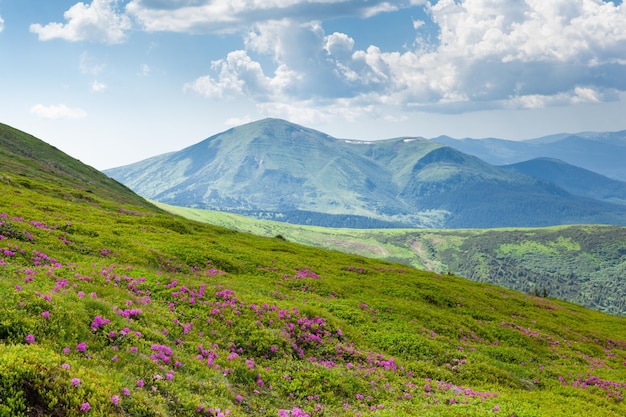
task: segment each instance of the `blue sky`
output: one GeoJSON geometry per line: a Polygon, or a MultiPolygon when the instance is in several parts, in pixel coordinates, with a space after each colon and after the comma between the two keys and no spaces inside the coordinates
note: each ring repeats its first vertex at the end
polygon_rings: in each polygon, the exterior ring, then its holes
{"type": "Polygon", "coordinates": [[[267,117],[283,118],[341,138],[376,140],[400,136],[496,137],[519,140],[562,132],[626,130],[626,5],[600,0],[395,0],[83,0],[0,0],[0,121],[35,135],[97,169],[106,169],[183,148],[230,127],[267,117]]]}

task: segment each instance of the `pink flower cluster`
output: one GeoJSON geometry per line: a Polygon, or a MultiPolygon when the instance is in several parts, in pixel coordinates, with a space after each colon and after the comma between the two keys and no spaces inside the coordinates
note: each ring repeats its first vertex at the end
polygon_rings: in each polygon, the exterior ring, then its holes
{"type": "Polygon", "coordinates": [[[91,324],[91,327],[93,331],[95,331],[99,328],[104,326],[110,323],[110,320],[99,315],[98,315],[96,316],[95,316],[91,324]]]}

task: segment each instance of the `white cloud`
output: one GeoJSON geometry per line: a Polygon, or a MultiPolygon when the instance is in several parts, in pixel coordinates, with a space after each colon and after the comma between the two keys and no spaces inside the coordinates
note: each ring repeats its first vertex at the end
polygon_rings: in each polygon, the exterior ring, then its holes
{"type": "Polygon", "coordinates": [[[308,22],[336,16],[352,16],[369,17],[381,13],[393,11],[418,4],[424,4],[426,0],[397,0],[392,2],[381,0],[239,0],[193,0],[170,2],[159,0],[131,0],[125,9],[147,31],[200,32],[235,32],[266,21],[287,19],[299,22],[308,22]]]}
{"type": "Polygon", "coordinates": [[[55,39],[63,39],[69,41],[89,41],[113,44],[125,41],[127,32],[131,27],[130,18],[118,12],[117,4],[119,0],[93,0],[90,5],[81,2],[77,3],[64,13],[66,24],[54,22],[43,25],[37,23],[30,25],[30,31],[38,35],[39,40],[45,41],[55,39]]]}
{"type": "Polygon", "coordinates": [[[46,106],[41,104],[37,104],[32,107],[30,111],[37,116],[42,118],[51,119],[81,119],[87,117],[87,112],[80,108],[70,108],[64,104],[52,105],[46,106]]]}
{"type": "Polygon", "coordinates": [[[107,89],[107,85],[103,83],[96,80],[94,80],[91,85],[91,91],[94,92],[103,92],[107,89]]]}
{"type": "Polygon", "coordinates": [[[324,48],[329,55],[340,56],[345,59],[351,55],[355,44],[354,40],[347,35],[342,33],[335,32],[325,38],[324,48]]]}
{"type": "MultiPolygon", "coordinates": [[[[494,108],[533,108],[613,100],[626,88],[624,52],[626,48],[626,6],[600,0],[529,0],[510,2],[491,0],[441,0],[427,6],[432,22],[410,21],[416,32],[428,24],[437,26],[439,30],[438,43],[428,45],[418,41],[413,49],[395,52],[384,51],[373,45],[364,50],[355,50],[355,40],[343,33],[325,34],[321,24],[314,20],[308,23],[289,18],[255,23],[245,38],[245,50],[232,52],[226,58],[213,63],[211,71],[185,87],[212,98],[244,95],[255,101],[269,114],[279,110],[289,114],[303,114],[303,105],[322,106],[336,114],[341,113],[340,106],[348,116],[355,108],[362,112],[373,112],[372,107],[383,104],[401,109],[443,112],[458,112],[494,108]],[[268,55],[275,66],[270,68],[253,59],[254,54],[268,55]],[[284,103],[298,103],[294,107],[284,103]]],[[[301,1],[282,1],[282,7],[304,6],[301,1]]],[[[379,1],[367,6],[384,10],[390,3],[379,1]]],[[[238,2],[235,7],[252,4],[251,0],[238,2]]],[[[224,2],[214,1],[211,7],[225,6],[224,2]]],[[[355,6],[352,1],[332,3],[355,6]]],[[[207,2],[199,1],[193,4],[206,6],[207,2]]],[[[366,14],[366,8],[360,8],[359,13],[366,14]]],[[[148,2],[135,0],[136,5],[148,2]]]]}
{"type": "Polygon", "coordinates": [[[373,6],[365,9],[362,14],[366,18],[374,16],[381,13],[397,11],[398,10],[398,6],[390,4],[389,2],[382,2],[379,4],[373,5],[373,6]]]}
{"type": "Polygon", "coordinates": [[[626,40],[626,27],[622,24],[626,15],[624,7],[598,0],[528,0],[520,2],[498,2],[491,0],[467,0],[462,3],[457,3],[452,0],[441,0],[430,8],[435,21],[441,28],[441,53],[475,59],[490,56],[495,56],[504,62],[511,61],[551,61],[586,60],[591,56],[604,54],[626,40]]]}
{"type": "Polygon", "coordinates": [[[2,17],[0,15],[0,32],[2,32],[4,28],[4,21],[2,17]]]}
{"type": "Polygon", "coordinates": [[[428,68],[430,76],[444,82],[433,91],[443,98],[453,94],[470,101],[505,102],[509,96],[513,104],[519,97],[547,97],[547,100],[529,100],[535,103],[561,103],[564,97],[569,97],[568,101],[580,96],[575,90],[589,86],[596,90],[626,89],[626,83],[603,65],[616,62],[626,49],[626,28],[622,23],[626,18],[626,8],[598,0],[555,0],[551,1],[527,0],[523,2],[496,2],[492,0],[467,0],[463,3],[457,3],[452,0],[442,0],[430,8],[434,22],[441,26],[440,44],[435,52],[418,57],[422,60],[429,60],[436,66],[428,68]],[[438,65],[447,69],[439,76],[435,69],[438,65]]]}
{"type": "Polygon", "coordinates": [[[230,52],[226,59],[213,62],[212,67],[214,71],[218,74],[216,78],[207,75],[200,77],[193,82],[189,83],[184,86],[185,90],[192,90],[207,97],[216,98],[221,98],[225,95],[234,95],[238,96],[243,95],[254,96],[258,98],[265,97],[270,94],[272,81],[264,75],[260,64],[252,60],[244,50],[230,52]]]}
{"type": "MultiPolygon", "coordinates": [[[[209,71],[184,85],[184,90],[193,91],[210,98],[246,97],[262,106],[279,108],[282,102],[324,106],[338,113],[337,106],[365,109],[382,104],[400,109],[451,112],[503,107],[533,108],[574,103],[591,103],[615,99],[626,87],[624,52],[626,48],[626,6],[601,0],[520,0],[513,2],[494,0],[396,0],[236,0],[130,0],[122,10],[120,0],[93,0],[90,4],[77,3],[65,12],[66,23],[33,24],[30,29],[42,40],[58,38],[73,41],[86,40],[113,43],[123,42],[131,26],[131,16],[143,30],[204,33],[237,32],[244,33],[244,46],[213,62],[209,71]],[[339,32],[326,34],[322,26],[326,18],[345,16],[365,18],[420,5],[425,6],[430,18],[416,20],[410,17],[405,23],[415,31],[415,44],[402,50],[388,51],[373,45],[357,50],[358,40],[339,32]]],[[[81,71],[94,76],[104,68],[84,53],[81,57],[81,71]]],[[[151,68],[145,64],[138,73],[142,76],[150,75],[151,68]]]]}
{"type": "Polygon", "coordinates": [[[425,21],[421,20],[418,20],[412,19],[413,27],[414,30],[418,30],[421,27],[425,25],[425,21]]]}

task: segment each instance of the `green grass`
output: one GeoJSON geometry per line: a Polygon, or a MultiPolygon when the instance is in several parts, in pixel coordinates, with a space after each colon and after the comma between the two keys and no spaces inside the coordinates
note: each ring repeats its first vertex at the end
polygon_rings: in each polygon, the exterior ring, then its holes
{"type": "MultiPolygon", "coordinates": [[[[552,299],[540,298],[451,275],[426,272],[400,264],[296,244],[277,237],[264,238],[174,216],[146,205],[138,206],[112,194],[102,198],[95,186],[90,199],[74,199],[72,184],[5,171],[3,159],[0,188],[0,372],[0,416],[93,416],[219,415],[227,410],[233,416],[278,416],[280,410],[319,416],[363,415],[382,416],[510,416],[625,415],[623,399],[626,380],[626,320],[552,299]]],[[[397,232],[389,233],[387,250],[392,251],[397,232]]]]}
{"type": "Polygon", "coordinates": [[[103,202],[113,199],[143,207],[147,206],[154,207],[120,183],[103,175],[98,171],[65,154],[56,148],[26,133],[0,123],[0,158],[2,165],[0,175],[0,182],[35,190],[56,196],[71,201],[91,201],[97,199],[103,202]],[[13,175],[3,175],[4,171],[13,175]],[[32,180],[36,178],[41,181],[32,180]]]}
{"type": "Polygon", "coordinates": [[[475,281],[486,282],[532,294],[547,292],[550,296],[613,314],[626,315],[626,289],[620,284],[626,271],[626,227],[595,225],[576,225],[539,228],[466,229],[337,229],[296,225],[260,220],[232,214],[171,206],[159,203],[153,203],[167,211],[191,219],[263,236],[280,236],[293,242],[352,253],[373,258],[403,263],[414,267],[444,274],[451,272],[475,281]]]}

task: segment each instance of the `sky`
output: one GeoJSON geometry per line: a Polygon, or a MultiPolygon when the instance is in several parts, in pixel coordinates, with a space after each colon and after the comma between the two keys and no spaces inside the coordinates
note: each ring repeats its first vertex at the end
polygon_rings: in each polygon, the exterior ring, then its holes
{"type": "Polygon", "coordinates": [[[494,137],[517,140],[565,132],[626,130],[626,8],[621,1],[589,0],[193,0],[0,0],[0,122],[34,135],[98,170],[121,166],[167,152],[180,150],[232,127],[268,117],[282,118],[339,138],[369,140],[408,136],[494,137]]]}

